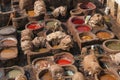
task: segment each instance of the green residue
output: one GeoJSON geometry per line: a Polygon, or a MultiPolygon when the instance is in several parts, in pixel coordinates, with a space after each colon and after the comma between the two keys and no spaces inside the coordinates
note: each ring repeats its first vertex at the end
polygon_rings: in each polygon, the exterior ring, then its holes
{"type": "Polygon", "coordinates": [[[49,21],[51,22],[47,22],[47,26],[50,27],[58,27],[58,22],[54,21],[49,21]]]}
{"type": "Polygon", "coordinates": [[[120,43],[116,42],[112,42],[114,43],[110,43],[106,46],[109,48],[113,50],[120,50],[120,43]]]}
{"type": "Polygon", "coordinates": [[[22,75],[22,72],[19,70],[12,70],[8,72],[7,76],[10,78],[11,78],[15,79],[17,76],[22,75]]]}
{"type": "Polygon", "coordinates": [[[66,76],[70,76],[74,75],[74,72],[70,70],[66,70],[68,71],[65,71],[66,76]]]}

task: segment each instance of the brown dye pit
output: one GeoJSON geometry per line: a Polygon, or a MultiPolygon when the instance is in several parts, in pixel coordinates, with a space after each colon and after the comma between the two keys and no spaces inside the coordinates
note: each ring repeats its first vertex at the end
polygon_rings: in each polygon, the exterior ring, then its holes
{"type": "Polygon", "coordinates": [[[16,57],[17,52],[17,48],[10,48],[2,50],[0,54],[1,58],[7,59],[10,58],[16,57]]]}
{"type": "Polygon", "coordinates": [[[107,74],[102,76],[101,75],[100,80],[117,80],[115,77],[115,76],[107,74]]]}
{"type": "Polygon", "coordinates": [[[49,71],[45,73],[41,76],[39,76],[40,80],[53,80],[52,77],[51,73],[49,71]]]}

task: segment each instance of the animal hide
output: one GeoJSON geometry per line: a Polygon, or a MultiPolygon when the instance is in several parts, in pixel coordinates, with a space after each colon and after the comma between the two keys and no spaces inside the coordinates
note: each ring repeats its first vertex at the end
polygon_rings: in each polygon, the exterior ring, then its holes
{"type": "Polygon", "coordinates": [[[77,72],[73,75],[72,80],[85,80],[85,79],[82,73],[78,72],[77,72]]]}
{"type": "Polygon", "coordinates": [[[32,31],[28,29],[24,29],[23,31],[22,29],[21,36],[21,37],[28,36],[33,37],[33,32],[32,31]]]}
{"type": "Polygon", "coordinates": [[[64,47],[62,49],[64,50],[69,49],[72,45],[72,40],[70,36],[68,35],[64,37],[60,42],[59,46],[64,47]]]}
{"type": "Polygon", "coordinates": [[[34,12],[36,16],[40,15],[44,13],[46,13],[46,6],[43,0],[37,0],[36,2],[35,0],[34,7],[34,12]]]}
{"type": "Polygon", "coordinates": [[[113,62],[117,64],[118,66],[120,63],[120,53],[118,53],[114,55],[110,55],[111,58],[113,62]]]}
{"type": "Polygon", "coordinates": [[[27,50],[31,50],[32,49],[32,45],[31,41],[30,41],[24,40],[26,41],[21,41],[21,47],[23,51],[27,50]]]}
{"type": "Polygon", "coordinates": [[[88,54],[90,55],[86,55],[83,60],[83,65],[84,71],[90,72],[88,73],[92,75],[98,73],[101,71],[101,68],[95,55],[93,54],[88,54]]]}
{"type": "Polygon", "coordinates": [[[54,17],[58,17],[59,15],[64,16],[66,15],[67,9],[65,6],[61,6],[55,9],[54,10],[52,13],[54,17]]]}
{"type": "Polygon", "coordinates": [[[44,47],[46,42],[46,39],[43,37],[38,37],[34,38],[34,40],[32,42],[35,47],[44,47]]]}
{"type": "Polygon", "coordinates": [[[101,14],[95,14],[90,18],[90,22],[89,20],[88,24],[93,27],[98,24],[103,22],[103,18],[101,14]]]}
{"type": "Polygon", "coordinates": [[[61,31],[58,31],[54,32],[50,34],[48,34],[46,39],[48,40],[46,41],[50,41],[54,39],[60,39],[65,37],[67,35],[63,32],[61,31]]]}

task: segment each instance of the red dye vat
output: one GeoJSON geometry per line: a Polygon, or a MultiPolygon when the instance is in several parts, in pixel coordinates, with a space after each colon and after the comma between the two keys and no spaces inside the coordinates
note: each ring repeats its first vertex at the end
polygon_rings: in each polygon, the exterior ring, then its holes
{"type": "Polygon", "coordinates": [[[36,23],[32,23],[28,25],[27,28],[31,30],[36,30],[40,28],[41,28],[43,27],[36,23]]]}
{"type": "Polygon", "coordinates": [[[89,26],[85,25],[80,25],[82,26],[78,26],[76,29],[80,32],[87,32],[91,30],[89,26]]]}
{"type": "Polygon", "coordinates": [[[77,24],[83,24],[85,21],[82,19],[78,19],[76,18],[72,20],[72,23],[77,24]]]}
{"type": "Polygon", "coordinates": [[[68,60],[64,59],[59,59],[57,62],[57,64],[64,65],[71,64],[72,62],[68,60]]]}

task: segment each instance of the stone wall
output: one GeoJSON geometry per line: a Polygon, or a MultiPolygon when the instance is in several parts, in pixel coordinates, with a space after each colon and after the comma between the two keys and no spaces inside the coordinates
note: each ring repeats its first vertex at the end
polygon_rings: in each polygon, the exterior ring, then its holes
{"type": "Polygon", "coordinates": [[[118,10],[117,17],[117,21],[120,25],[120,5],[118,5],[118,10]]]}
{"type": "Polygon", "coordinates": [[[115,20],[116,18],[117,23],[119,23],[120,25],[120,2],[119,1],[117,2],[116,0],[112,0],[107,0],[107,6],[110,7],[110,13],[115,20]],[[118,3],[117,16],[115,16],[115,15],[115,1],[116,1],[117,5],[118,3]]]}
{"type": "Polygon", "coordinates": [[[108,5],[110,8],[110,13],[114,18],[114,0],[108,0],[108,5]]]}

